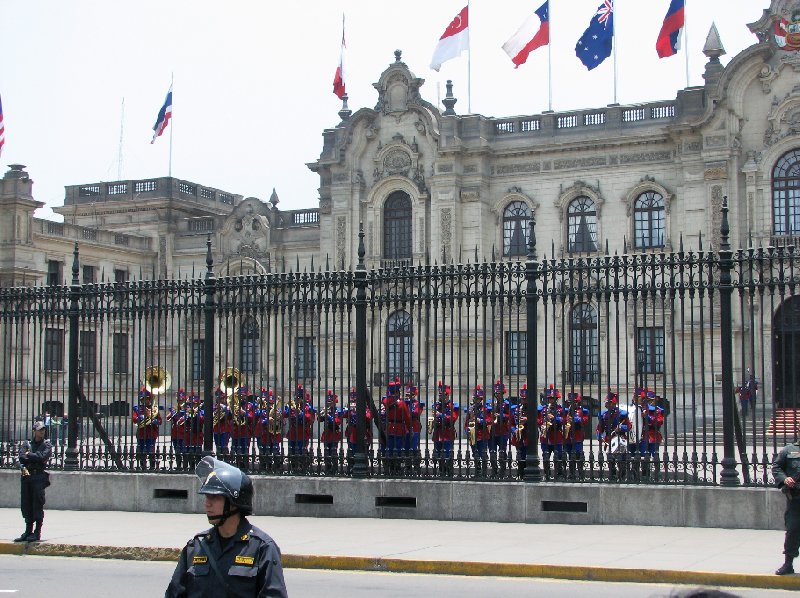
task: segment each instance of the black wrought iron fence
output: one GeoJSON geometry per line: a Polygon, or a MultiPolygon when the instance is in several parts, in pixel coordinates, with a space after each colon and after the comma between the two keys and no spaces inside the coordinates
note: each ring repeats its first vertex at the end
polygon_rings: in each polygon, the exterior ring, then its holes
{"type": "Polygon", "coordinates": [[[800,305],[795,244],[729,250],[727,208],[723,208],[720,247],[573,255],[537,257],[533,225],[527,260],[435,265],[396,264],[367,272],[361,232],[357,269],[273,273],[257,276],[216,277],[209,240],[204,278],[81,285],[76,245],[71,285],[1,289],[0,465],[12,468],[18,441],[26,436],[34,418],[44,419],[56,449],[54,466],[68,469],[175,472],[187,470],[204,454],[214,453],[256,473],[268,475],[440,477],[457,479],[692,484],[763,485],[770,483],[769,464],[779,448],[797,435],[800,382],[800,305]]]}

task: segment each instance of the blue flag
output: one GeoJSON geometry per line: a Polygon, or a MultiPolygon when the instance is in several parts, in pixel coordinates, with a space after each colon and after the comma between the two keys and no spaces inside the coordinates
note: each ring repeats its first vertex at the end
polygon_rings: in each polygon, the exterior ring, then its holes
{"type": "Polygon", "coordinates": [[[613,0],[606,0],[599,6],[596,14],[592,19],[591,23],[577,43],[575,50],[577,56],[590,71],[598,66],[611,55],[613,47],[614,28],[613,23],[613,0]]]}

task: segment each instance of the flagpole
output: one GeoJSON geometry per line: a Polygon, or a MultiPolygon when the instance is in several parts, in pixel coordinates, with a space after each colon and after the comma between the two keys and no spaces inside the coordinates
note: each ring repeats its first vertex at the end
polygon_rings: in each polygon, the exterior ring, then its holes
{"type": "Polygon", "coordinates": [[[618,103],[617,95],[618,83],[617,56],[617,46],[616,29],[617,31],[616,22],[617,2],[612,0],[612,35],[614,71],[613,94],[613,103],[616,104],[618,103]]]}
{"type": "Polygon", "coordinates": [[[124,98],[123,96],[121,107],[120,130],[119,144],[118,151],[118,161],[117,176],[117,180],[121,180],[122,176],[123,147],[124,123],[124,98]]]}
{"type": "Polygon", "coordinates": [[[468,0],[467,5],[468,24],[467,28],[468,50],[468,113],[472,114],[471,105],[471,39],[470,24],[472,18],[470,13],[469,6],[469,0],[468,0]]]}
{"type": "Polygon", "coordinates": [[[553,113],[553,101],[552,78],[552,22],[553,24],[551,6],[548,0],[548,22],[549,20],[548,29],[548,111],[553,113]]]}
{"type": "Polygon", "coordinates": [[[686,79],[686,88],[690,87],[690,74],[689,55],[688,22],[688,7],[689,1],[685,0],[684,5],[684,26],[683,30],[685,59],[686,79]]]}
{"type": "MultiPolygon", "coordinates": [[[[171,179],[172,175],[172,161],[173,141],[174,119],[174,115],[171,114],[171,118],[172,122],[170,128],[170,133],[169,156],[169,168],[168,175],[171,179]]],[[[171,79],[170,92],[174,91],[173,90],[174,78],[174,72],[171,73],[171,79]]]]}

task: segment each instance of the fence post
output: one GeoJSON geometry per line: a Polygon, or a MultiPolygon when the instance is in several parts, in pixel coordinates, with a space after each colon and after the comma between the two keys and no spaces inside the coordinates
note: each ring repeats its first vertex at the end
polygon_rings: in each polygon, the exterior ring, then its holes
{"type": "Polygon", "coordinates": [[[357,439],[353,459],[352,478],[367,478],[367,458],[365,450],[366,405],[367,385],[366,375],[367,341],[366,316],[367,306],[366,296],[367,274],[364,262],[365,252],[363,222],[359,226],[358,261],[354,277],[354,282],[356,290],[355,311],[355,342],[356,350],[355,363],[357,402],[357,439]]]}
{"type": "Polygon", "coordinates": [[[527,365],[527,394],[524,407],[527,420],[524,433],[527,448],[523,478],[524,482],[539,482],[543,479],[538,450],[538,427],[537,423],[538,407],[538,382],[537,378],[538,368],[537,342],[538,330],[537,320],[538,302],[537,282],[539,275],[539,266],[536,254],[535,220],[532,216],[530,223],[530,227],[526,265],[526,306],[527,330],[526,335],[527,365]]]}
{"type": "Polygon", "coordinates": [[[739,476],[736,467],[736,461],[734,447],[734,426],[733,421],[735,406],[734,402],[733,373],[732,312],[732,297],[733,289],[731,272],[733,268],[732,252],[729,240],[730,228],[728,218],[728,201],[725,195],[722,206],[721,240],[719,255],[720,287],[720,330],[721,352],[722,390],[723,448],[722,470],[719,483],[723,486],[740,486],[739,476]]]}
{"type": "Polygon", "coordinates": [[[203,408],[205,415],[203,429],[203,455],[214,455],[213,436],[214,388],[214,375],[213,371],[215,339],[215,303],[216,279],[213,269],[213,260],[211,238],[210,233],[207,238],[207,254],[206,259],[207,271],[205,275],[204,288],[205,295],[204,318],[203,367],[204,388],[203,401],[203,408]]]}
{"type": "Polygon", "coordinates": [[[74,246],[72,270],[72,279],[69,294],[69,306],[68,310],[69,332],[68,359],[68,431],[67,447],[65,453],[64,470],[79,470],[78,425],[79,400],[78,395],[80,391],[79,384],[79,299],[81,290],[79,276],[79,252],[77,241],[74,246]]]}

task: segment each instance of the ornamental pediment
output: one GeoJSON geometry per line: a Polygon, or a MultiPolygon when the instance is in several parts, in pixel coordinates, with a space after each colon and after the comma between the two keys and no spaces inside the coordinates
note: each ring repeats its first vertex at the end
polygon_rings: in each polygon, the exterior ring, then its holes
{"type": "Polygon", "coordinates": [[[767,126],[764,138],[764,146],[769,147],[787,137],[794,135],[800,135],[800,85],[798,85],[781,100],[776,96],[773,100],[770,112],[767,118],[767,126]]]}
{"type": "Polygon", "coordinates": [[[755,34],[761,43],[768,43],[781,52],[800,52],[800,0],[772,0],[770,8],[764,10],[762,16],[758,21],[748,24],[748,28],[755,34]]]}

